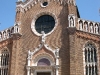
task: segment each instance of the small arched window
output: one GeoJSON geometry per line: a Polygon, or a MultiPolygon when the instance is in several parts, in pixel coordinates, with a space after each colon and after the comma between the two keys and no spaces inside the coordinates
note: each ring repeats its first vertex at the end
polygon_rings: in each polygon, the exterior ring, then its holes
{"type": "Polygon", "coordinates": [[[85,61],[85,75],[97,75],[97,51],[94,45],[92,44],[86,44],[84,49],[85,61]]]}
{"type": "Polygon", "coordinates": [[[11,28],[11,33],[14,33],[14,28],[15,27],[11,28]]]}
{"type": "Polygon", "coordinates": [[[7,38],[10,38],[11,37],[11,33],[10,30],[7,30],[7,38]]]}
{"type": "Polygon", "coordinates": [[[99,33],[99,29],[98,24],[95,24],[94,29],[94,33],[98,34],[99,33]]]}
{"type": "Polygon", "coordinates": [[[89,26],[89,32],[92,33],[93,33],[93,23],[90,23],[89,26]]]}
{"type": "Polygon", "coordinates": [[[37,64],[37,66],[50,66],[50,61],[48,59],[44,58],[43,58],[39,60],[37,64]]]}
{"type": "Polygon", "coordinates": [[[3,50],[0,55],[0,75],[8,75],[9,65],[9,51],[7,50],[3,50]]]}
{"type": "Polygon", "coordinates": [[[88,22],[84,22],[84,31],[86,31],[87,33],[88,29],[88,22]]]}
{"type": "Polygon", "coordinates": [[[83,30],[83,21],[81,19],[79,22],[79,30],[83,30]]]}
{"type": "Polygon", "coordinates": [[[70,19],[70,27],[74,27],[74,20],[72,16],[70,19]]]}

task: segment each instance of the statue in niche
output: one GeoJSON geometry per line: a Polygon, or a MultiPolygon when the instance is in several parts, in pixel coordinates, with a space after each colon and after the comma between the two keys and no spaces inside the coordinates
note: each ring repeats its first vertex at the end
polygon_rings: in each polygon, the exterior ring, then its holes
{"type": "Polygon", "coordinates": [[[90,27],[90,32],[93,33],[93,24],[91,22],[90,27]]]}
{"type": "Polygon", "coordinates": [[[83,23],[81,22],[79,22],[79,29],[82,30],[83,28],[83,23]]]}
{"type": "Polygon", "coordinates": [[[72,16],[70,19],[70,27],[74,27],[74,20],[72,16]]]}
{"type": "Polygon", "coordinates": [[[29,49],[28,54],[28,59],[31,59],[32,57],[32,51],[31,53],[29,49]]]}
{"type": "Polygon", "coordinates": [[[56,57],[59,58],[59,48],[57,48],[55,52],[56,57]]]}
{"type": "Polygon", "coordinates": [[[7,38],[6,37],[6,32],[4,32],[3,35],[3,39],[7,38]]]}
{"type": "Polygon", "coordinates": [[[17,33],[19,32],[18,24],[16,24],[14,28],[14,32],[17,33]]]}
{"type": "Polygon", "coordinates": [[[46,35],[44,31],[41,31],[42,37],[42,43],[45,43],[46,35]]]}
{"type": "Polygon", "coordinates": [[[87,33],[88,29],[88,25],[85,21],[84,25],[84,29],[87,33]]]}
{"type": "Polygon", "coordinates": [[[99,28],[98,30],[98,25],[96,23],[95,28],[95,33],[98,34],[99,28]]]}
{"type": "Polygon", "coordinates": [[[7,32],[7,37],[9,38],[11,36],[10,31],[9,29],[7,32]]]}

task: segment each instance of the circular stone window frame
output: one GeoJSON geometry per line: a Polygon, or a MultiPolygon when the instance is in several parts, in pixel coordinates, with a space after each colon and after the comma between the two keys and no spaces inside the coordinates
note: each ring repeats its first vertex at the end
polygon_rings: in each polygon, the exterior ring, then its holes
{"type": "Polygon", "coordinates": [[[49,4],[50,3],[46,1],[42,1],[44,2],[41,2],[41,7],[47,7],[49,4]],[[42,4],[45,2],[47,2],[47,5],[45,6],[42,4]]]}
{"type": "Polygon", "coordinates": [[[57,25],[58,21],[56,15],[52,14],[54,13],[47,12],[43,12],[38,14],[33,18],[31,25],[31,29],[34,34],[38,36],[42,36],[42,34],[38,33],[35,28],[35,23],[38,18],[44,15],[49,15],[53,17],[55,21],[55,25],[53,29],[49,32],[45,34],[47,36],[51,34],[56,28],[58,24],[57,25]]]}

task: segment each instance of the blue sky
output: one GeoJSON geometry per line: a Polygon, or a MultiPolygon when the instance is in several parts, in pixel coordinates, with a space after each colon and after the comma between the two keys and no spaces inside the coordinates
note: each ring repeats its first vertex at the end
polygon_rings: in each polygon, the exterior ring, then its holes
{"type": "MultiPolygon", "coordinates": [[[[88,20],[99,22],[100,22],[100,16],[99,12],[100,4],[100,0],[76,0],[76,3],[78,7],[81,18],[88,20]]],[[[15,19],[16,4],[16,1],[18,0],[1,0],[0,3],[0,30],[3,30],[10,27],[14,25],[15,19]]]]}

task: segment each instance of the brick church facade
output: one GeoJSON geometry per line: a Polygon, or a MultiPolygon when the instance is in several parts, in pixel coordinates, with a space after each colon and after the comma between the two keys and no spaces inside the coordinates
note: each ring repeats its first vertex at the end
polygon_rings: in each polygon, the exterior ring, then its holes
{"type": "Polygon", "coordinates": [[[75,0],[25,0],[27,1],[18,0],[17,4],[16,5],[16,15],[15,22],[14,26],[7,29],[3,31],[0,31],[0,75],[100,75],[100,27],[100,23],[82,19],[80,17],[77,6],[75,2],[75,0]]]}

